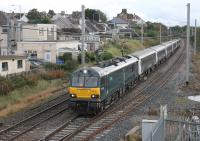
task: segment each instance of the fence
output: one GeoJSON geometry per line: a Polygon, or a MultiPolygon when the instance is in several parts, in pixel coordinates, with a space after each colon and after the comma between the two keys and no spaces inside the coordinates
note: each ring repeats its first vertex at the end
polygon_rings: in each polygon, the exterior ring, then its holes
{"type": "Polygon", "coordinates": [[[147,141],[200,141],[200,124],[199,120],[191,120],[187,119],[185,120],[177,120],[160,118],[158,122],[155,125],[149,136],[147,141]]]}
{"type": "Polygon", "coordinates": [[[185,120],[177,120],[167,119],[166,121],[166,125],[165,132],[166,136],[165,140],[168,141],[200,141],[200,123],[195,121],[191,121],[188,119],[184,121],[185,120]]]}

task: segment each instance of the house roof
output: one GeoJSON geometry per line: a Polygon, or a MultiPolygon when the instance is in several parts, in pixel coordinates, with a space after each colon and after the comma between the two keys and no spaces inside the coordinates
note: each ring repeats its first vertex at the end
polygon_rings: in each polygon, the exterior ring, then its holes
{"type": "Polygon", "coordinates": [[[129,28],[130,29],[121,29],[118,31],[122,33],[133,32],[133,30],[129,28]]]}
{"type": "Polygon", "coordinates": [[[116,24],[128,24],[128,22],[120,18],[117,17],[113,18],[113,19],[109,21],[109,23],[116,24]]]}
{"type": "Polygon", "coordinates": [[[77,28],[77,26],[75,25],[70,21],[68,17],[64,17],[58,14],[56,15],[54,15],[52,19],[53,23],[57,25],[58,27],[63,28],[77,28]]]}

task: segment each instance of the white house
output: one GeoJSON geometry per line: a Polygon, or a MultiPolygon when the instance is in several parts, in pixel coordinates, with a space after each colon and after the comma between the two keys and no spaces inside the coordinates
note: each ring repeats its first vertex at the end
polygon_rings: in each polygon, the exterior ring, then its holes
{"type": "Polygon", "coordinates": [[[129,26],[128,22],[120,18],[116,17],[112,19],[113,20],[108,21],[108,25],[112,28],[123,29],[128,28],[128,24],[129,26]]]}
{"type": "Polygon", "coordinates": [[[28,61],[27,58],[28,57],[22,56],[16,56],[12,55],[9,55],[5,56],[0,56],[0,76],[5,76],[10,74],[19,73],[30,70],[30,66],[28,61]]]}
{"type": "Polygon", "coordinates": [[[56,25],[52,24],[24,24],[26,25],[22,25],[22,41],[53,41],[57,40],[57,29],[56,25]]]}
{"type": "Polygon", "coordinates": [[[69,49],[71,53],[73,49],[76,54],[78,50],[78,46],[79,42],[74,40],[71,41],[59,41],[61,42],[55,41],[50,41],[52,42],[46,41],[37,41],[31,42],[17,42],[17,50],[15,54],[22,55],[26,55],[30,58],[42,59],[52,63],[56,63],[57,59],[57,58],[60,53],[59,51],[63,52],[61,53],[68,52],[69,49]]]}
{"type": "Polygon", "coordinates": [[[7,46],[8,48],[8,42],[7,38],[8,34],[7,33],[3,27],[0,27],[0,55],[7,55],[8,51],[7,46]]]}

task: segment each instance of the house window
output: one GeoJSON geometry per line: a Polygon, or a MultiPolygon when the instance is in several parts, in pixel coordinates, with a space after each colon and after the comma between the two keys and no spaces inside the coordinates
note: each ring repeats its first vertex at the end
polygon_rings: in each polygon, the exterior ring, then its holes
{"type": "Polygon", "coordinates": [[[23,67],[23,65],[22,60],[18,60],[17,63],[17,67],[18,69],[23,67]]]}
{"type": "Polygon", "coordinates": [[[2,62],[2,71],[8,71],[8,62],[2,62]]]}
{"type": "Polygon", "coordinates": [[[3,33],[7,33],[8,32],[8,28],[7,27],[3,27],[2,31],[3,33]]]}
{"type": "Polygon", "coordinates": [[[39,35],[43,36],[44,34],[44,28],[39,28],[39,35]]]}
{"type": "Polygon", "coordinates": [[[51,28],[51,33],[54,34],[54,28],[51,28]]]}
{"type": "Polygon", "coordinates": [[[51,29],[47,29],[48,35],[53,35],[54,29],[52,27],[51,29]]]}
{"type": "Polygon", "coordinates": [[[49,61],[50,63],[51,59],[51,52],[50,51],[46,51],[44,54],[44,60],[49,61]]]}

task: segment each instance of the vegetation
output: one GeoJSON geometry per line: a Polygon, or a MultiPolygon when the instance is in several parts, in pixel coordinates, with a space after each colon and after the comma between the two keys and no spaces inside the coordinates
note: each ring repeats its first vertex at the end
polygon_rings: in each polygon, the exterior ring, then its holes
{"type": "Polygon", "coordinates": [[[78,67],[78,62],[73,60],[72,61],[68,60],[63,64],[59,64],[49,63],[45,64],[45,69],[48,70],[56,70],[69,71],[70,72],[74,70],[78,67]]]}
{"type": "Polygon", "coordinates": [[[113,42],[111,41],[106,44],[104,48],[106,52],[110,53],[113,57],[122,56],[122,54],[125,55],[127,55],[134,52],[138,50],[140,50],[144,48],[149,47],[154,45],[159,44],[159,40],[151,39],[145,39],[144,42],[144,46],[142,46],[139,40],[127,39],[122,39],[117,42],[113,42]]]}
{"type": "Polygon", "coordinates": [[[4,95],[0,96],[0,116],[5,116],[12,113],[17,111],[25,107],[30,106],[30,104],[33,104],[39,101],[41,101],[47,98],[51,95],[53,96],[54,95],[50,92],[57,89],[61,86],[62,82],[61,80],[53,80],[51,81],[39,80],[35,86],[34,85],[34,89],[32,86],[25,86],[19,89],[17,89],[13,91],[8,95],[4,95]]]}
{"type": "Polygon", "coordinates": [[[50,19],[53,14],[55,14],[51,9],[48,14],[44,11],[45,12],[40,12],[36,9],[35,8],[31,10],[30,10],[27,15],[28,20],[29,18],[29,23],[36,24],[41,23],[46,24],[51,23],[51,20],[50,19]]]}
{"type": "Polygon", "coordinates": [[[53,10],[49,10],[48,13],[48,17],[52,18],[55,14],[56,15],[54,11],[53,10]]]}
{"type": "Polygon", "coordinates": [[[85,12],[85,18],[88,19],[98,21],[102,20],[100,21],[105,22],[107,21],[107,17],[106,17],[105,13],[102,12],[102,11],[94,9],[86,9],[85,12]]]}
{"type": "Polygon", "coordinates": [[[53,70],[49,71],[44,72],[46,73],[41,73],[32,75],[22,76],[24,75],[15,76],[7,78],[3,77],[0,77],[0,95],[8,95],[12,94],[13,91],[27,87],[34,88],[34,90],[36,85],[37,87],[38,82],[44,80],[51,80],[60,78],[64,78],[65,76],[65,72],[61,70],[53,70]]]}
{"type": "Polygon", "coordinates": [[[45,64],[45,69],[48,70],[61,70],[65,71],[70,72],[74,70],[78,67],[78,62],[72,59],[72,54],[70,53],[65,53],[61,56],[59,56],[59,60],[65,61],[64,62],[64,64],[59,64],[49,63],[45,64]]]}
{"type": "MultiPolygon", "coordinates": [[[[197,47],[199,47],[200,45],[200,27],[198,27],[197,30],[197,47]]],[[[196,49],[200,50],[199,48],[196,49]]]]}

